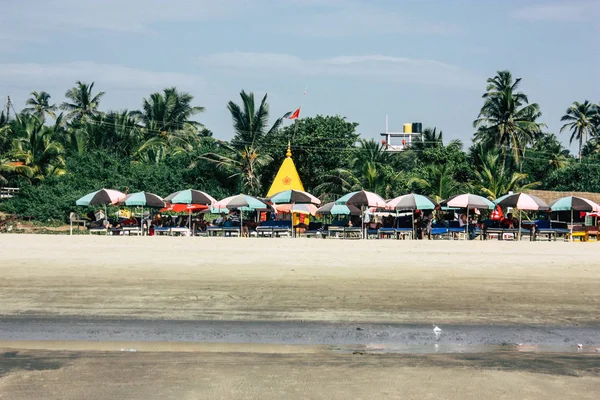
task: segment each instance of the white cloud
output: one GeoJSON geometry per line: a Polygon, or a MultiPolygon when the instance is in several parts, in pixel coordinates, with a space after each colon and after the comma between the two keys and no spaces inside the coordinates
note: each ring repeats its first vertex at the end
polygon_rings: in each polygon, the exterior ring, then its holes
{"type": "MultiPolygon", "coordinates": [[[[305,5],[313,8],[309,15],[301,18],[287,18],[280,23],[275,25],[278,29],[306,35],[330,37],[352,37],[397,34],[453,35],[463,33],[463,28],[450,22],[434,20],[429,15],[417,15],[404,10],[404,7],[383,7],[376,4],[372,1],[349,0],[343,1],[315,2],[311,0],[307,0],[305,5]]],[[[301,4],[306,2],[300,0],[301,4]]]]}
{"type": "Polygon", "coordinates": [[[76,80],[97,82],[96,86],[123,90],[163,88],[167,86],[201,85],[203,81],[200,76],[165,72],[155,72],[111,64],[102,64],[91,62],[72,62],[70,63],[44,64],[29,63],[21,64],[0,64],[0,81],[15,87],[21,87],[34,88],[41,85],[63,86],[65,89],[73,85],[76,80]]]}
{"type": "Polygon", "coordinates": [[[513,18],[532,21],[563,21],[567,22],[584,20],[593,18],[597,19],[600,14],[600,2],[596,1],[567,1],[560,3],[541,4],[524,7],[513,11],[513,18]]]}
{"type": "Polygon", "coordinates": [[[433,85],[453,87],[480,88],[482,79],[472,72],[460,67],[433,60],[376,55],[342,56],[323,59],[303,59],[289,54],[275,53],[256,53],[233,52],[214,54],[201,59],[202,63],[236,74],[256,76],[256,75],[269,76],[275,75],[292,76],[355,78],[366,80],[379,80],[433,85]]]}
{"type": "Polygon", "coordinates": [[[30,0],[25,10],[23,3],[16,1],[11,1],[2,4],[2,12],[0,16],[0,34],[13,34],[17,39],[19,31],[39,35],[44,32],[56,30],[68,30],[72,28],[82,28],[134,32],[148,32],[153,30],[153,26],[158,22],[189,21],[204,21],[230,17],[242,13],[250,0],[175,0],[167,2],[163,0],[58,0],[54,1],[40,0],[30,0]]]}
{"type": "Polygon", "coordinates": [[[0,93],[11,95],[14,103],[19,105],[23,104],[32,90],[42,90],[51,94],[54,102],[60,103],[63,99],[63,94],[79,80],[88,83],[95,82],[94,90],[107,92],[106,104],[110,104],[110,108],[134,108],[140,106],[142,97],[147,97],[150,93],[161,90],[166,87],[176,86],[179,90],[190,92],[195,95],[204,93],[206,89],[206,83],[201,76],[166,72],[155,72],[112,64],[101,64],[90,62],[73,62],[71,63],[43,64],[30,63],[18,64],[0,64],[0,93]]]}

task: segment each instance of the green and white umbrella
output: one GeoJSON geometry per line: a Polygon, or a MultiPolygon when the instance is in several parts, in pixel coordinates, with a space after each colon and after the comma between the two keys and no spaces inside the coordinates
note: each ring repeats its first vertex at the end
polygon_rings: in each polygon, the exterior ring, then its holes
{"type": "MultiPolygon", "coordinates": [[[[413,233],[414,231],[414,210],[434,210],[436,207],[436,203],[428,197],[421,195],[412,193],[397,197],[387,202],[386,208],[390,210],[403,211],[412,211],[412,219],[411,217],[413,233]]],[[[414,232],[413,237],[414,239],[414,232]]]]}
{"type": "Polygon", "coordinates": [[[218,201],[207,193],[197,190],[192,189],[188,189],[172,193],[163,200],[175,204],[193,204],[212,205],[218,201]]]}
{"type": "Polygon", "coordinates": [[[165,203],[163,199],[159,196],[155,194],[147,192],[138,192],[136,193],[129,194],[123,203],[127,206],[135,206],[148,207],[161,208],[165,207],[165,203]]]}
{"type": "Polygon", "coordinates": [[[361,210],[355,206],[351,205],[341,204],[336,204],[335,202],[331,202],[324,205],[316,210],[316,214],[327,215],[361,215],[361,210]]]}
{"type": "Polygon", "coordinates": [[[76,205],[80,206],[84,206],[103,205],[104,209],[105,218],[109,217],[108,216],[107,211],[107,205],[115,205],[124,200],[127,196],[127,195],[117,190],[111,189],[100,189],[100,190],[90,193],[82,197],[76,201],[76,205]]]}
{"type": "Polygon", "coordinates": [[[242,232],[243,222],[243,211],[264,210],[271,209],[268,205],[255,197],[243,194],[232,196],[226,198],[219,201],[214,204],[214,209],[240,210],[240,236],[242,232]]]}
{"type": "MultiPolygon", "coordinates": [[[[217,201],[213,197],[206,193],[198,190],[188,189],[172,193],[163,200],[175,204],[197,204],[210,206],[214,205],[217,201]]],[[[189,210],[188,215],[188,220],[190,232],[192,230],[191,217],[191,210],[189,210]]]]}
{"type": "Polygon", "coordinates": [[[553,211],[571,211],[571,239],[572,241],[573,215],[573,211],[588,212],[596,212],[600,211],[600,205],[588,199],[575,196],[565,196],[567,197],[560,198],[551,203],[549,207],[553,211]]]}
{"type": "Polygon", "coordinates": [[[143,234],[144,207],[155,208],[161,208],[165,207],[165,203],[163,199],[159,196],[155,194],[147,192],[138,192],[128,195],[127,197],[123,202],[124,205],[129,206],[142,207],[142,212],[140,220],[140,228],[143,234]]]}
{"type": "Polygon", "coordinates": [[[318,205],[322,203],[318,198],[307,192],[297,190],[289,189],[276,194],[266,199],[275,204],[311,204],[318,205]]]}

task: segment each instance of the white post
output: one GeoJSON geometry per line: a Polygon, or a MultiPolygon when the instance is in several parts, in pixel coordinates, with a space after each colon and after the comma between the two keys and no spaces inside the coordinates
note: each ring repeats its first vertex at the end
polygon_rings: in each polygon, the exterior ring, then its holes
{"type": "Polygon", "coordinates": [[[467,205],[466,220],[466,229],[465,236],[466,240],[468,240],[469,230],[469,208],[467,205]]]}

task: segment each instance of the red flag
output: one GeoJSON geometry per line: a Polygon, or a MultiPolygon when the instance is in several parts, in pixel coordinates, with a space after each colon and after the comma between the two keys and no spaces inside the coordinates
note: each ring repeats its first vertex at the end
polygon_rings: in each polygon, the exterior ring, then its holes
{"type": "Polygon", "coordinates": [[[294,111],[294,112],[289,118],[290,120],[293,119],[299,118],[300,110],[300,106],[298,109],[294,111]]]}

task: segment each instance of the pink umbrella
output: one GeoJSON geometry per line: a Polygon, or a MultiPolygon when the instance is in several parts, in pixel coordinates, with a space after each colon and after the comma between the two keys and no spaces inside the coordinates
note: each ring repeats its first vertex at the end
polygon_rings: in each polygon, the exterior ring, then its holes
{"type": "Polygon", "coordinates": [[[353,205],[361,208],[361,215],[362,231],[363,238],[365,238],[364,225],[364,208],[366,207],[385,208],[387,204],[385,200],[382,197],[375,193],[363,190],[359,191],[353,192],[347,194],[343,196],[335,202],[336,204],[349,205],[353,205]]]}

